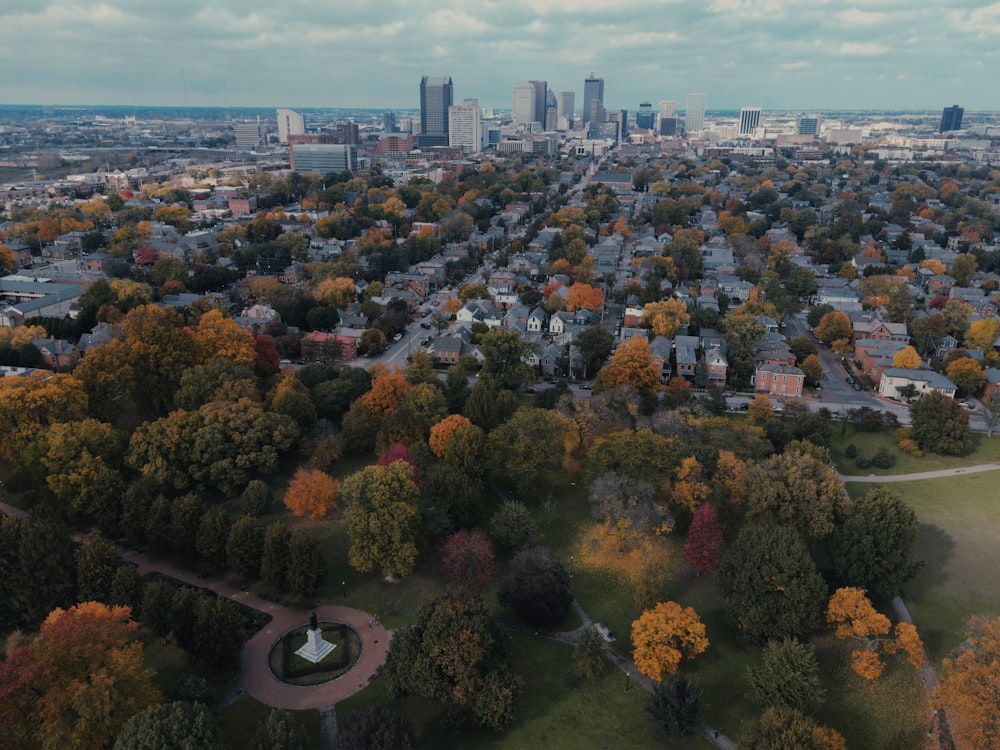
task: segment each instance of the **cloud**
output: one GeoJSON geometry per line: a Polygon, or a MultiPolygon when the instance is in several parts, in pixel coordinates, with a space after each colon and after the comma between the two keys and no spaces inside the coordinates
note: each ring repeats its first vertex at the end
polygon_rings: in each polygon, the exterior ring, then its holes
{"type": "Polygon", "coordinates": [[[848,56],[854,56],[871,57],[885,54],[889,51],[888,47],[878,43],[872,42],[842,42],[838,48],[841,55],[848,56]]]}

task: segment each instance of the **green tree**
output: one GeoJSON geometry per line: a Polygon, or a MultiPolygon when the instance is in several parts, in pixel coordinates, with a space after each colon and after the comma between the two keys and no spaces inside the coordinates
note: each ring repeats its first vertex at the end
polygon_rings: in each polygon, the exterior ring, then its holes
{"type": "Polygon", "coordinates": [[[12,580],[8,582],[11,603],[17,615],[20,627],[34,628],[55,608],[68,606],[75,600],[76,564],[73,545],[68,529],[41,509],[31,511],[27,517],[18,524],[16,536],[16,557],[10,561],[12,580]]]}
{"type": "Polygon", "coordinates": [[[250,516],[243,516],[234,523],[231,529],[226,546],[227,564],[232,568],[243,578],[254,580],[258,578],[260,570],[263,540],[263,534],[255,519],[250,516]]]}
{"type": "Polygon", "coordinates": [[[611,353],[614,342],[614,337],[612,333],[602,326],[595,325],[586,327],[575,336],[574,344],[579,351],[582,362],[582,373],[585,378],[599,369],[600,365],[611,353]]]}
{"type": "Polygon", "coordinates": [[[912,437],[922,449],[945,455],[960,455],[968,451],[972,444],[968,413],[953,399],[937,391],[931,391],[909,406],[912,437]]]}
{"type": "Polygon", "coordinates": [[[563,437],[566,430],[566,422],[561,415],[553,411],[527,407],[522,407],[508,420],[491,432],[487,439],[486,455],[490,456],[491,471],[495,479],[509,481],[521,496],[526,497],[539,492],[552,485],[555,476],[562,466],[563,451],[563,437]]]}
{"type": "Polygon", "coordinates": [[[234,603],[228,599],[221,596],[202,594],[199,599],[195,617],[194,646],[193,651],[201,658],[212,664],[222,667],[232,667],[238,664],[245,638],[241,616],[234,603]]]}
{"type": "Polygon", "coordinates": [[[518,331],[506,329],[493,329],[482,337],[481,348],[485,360],[479,377],[494,381],[500,387],[513,390],[534,381],[534,371],[524,360],[538,347],[523,340],[518,331]]]}
{"type": "Polygon", "coordinates": [[[977,270],[977,261],[976,256],[970,253],[965,253],[956,257],[949,270],[949,274],[953,277],[958,285],[963,287],[967,287],[977,270]]]}
{"type": "Polygon", "coordinates": [[[866,590],[878,597],[888,600],[898,595],[903,585],[914,577],[923,564],[911,556],[916,541],[918,524],[915,512],[898,494],[880,486],[854,501],[848,509],[846,520],[837,528],[832,538],[831,552],[838,581],[844,585],[866,590]]]}
{"type": "Polygon", "coordinates": [[[782,707],[770,707],[765,710],[757,721],[744,731],[740,750],[788,750],[792,748],[796,750],[842,750],[845,746],[840,735],[833,731],[817,725],[814,720],[794,709],[782,707]]]}
{"type": "Polygon", "coordinates": [[[413,750],[416,746],[416,735],[414,725],[410,719],[380,706],[372,706],[352,712],[339,725],[333,750],[413,750]]]}
{"type": "Polygon", "coordinates": [[[947,365],[946,372],[947,376],[957,387],[960,391],[970,394],[976,393],[985,385],[986,378],[981,365],[978,361],[970,357],[961,357],[953,360],[947,365]]]}
{"type": "Polygon", "coordinates": [[[491,518],[491,538],[498,547],[509,551],[516,552],[535,546],[540,540],[541,536],[528,508],[524,503],[513,500],[504,501],[491,518]]]}
{"type": "Polygon", "coordinates": [[[645,708],[670,737],[683,737],[693,734],[698,724],[702,692],[680,673],[670,673],[655,687],[645,708]]]}
{"type": "Polygon", "coordinates": [[[265,530],[261,555],[260,574],[262,579],[270,585],[281,591],[285,589],[287,581],[289,546],[291,534],[286,525],[281,521],[270,523],[265,530]]]}
{"type": "Polygon", "coordinates": [[[90,533],[76,550],[75,555],[79,597],[84,601],[94,601],[109,602],[113,583],[117,573],[122,564],[121,557],[114,545],[98,533],[90,533]]]}
{"type": "Polygon", "coordinates": [[[122,727],[114,746],[114,750],[197,750],[225,750],[218,721],[202,703],[172,702],[153,706],[135,715],[122,727]]]}
{"type": "Polygon", "coordinates": [[[783,706],[807,712],[823,702],[826,692],[821,679],[814,646],[803,643],[794,638],[783,638],[768,642],[763,651],[760,661],[748,668],[748,678],[755,700],[764,707],[783,706]]]}
{"type": "Polygon", "coordinates": [[[785,527],[748,525],[741,530],[734,543],[725,549],[716,576],[723,599],[727,618],[736,629],[739,639],[751,643],[762,643],[771,639],[804,635],[820,626],[823,603],[826,598],[826,587],[804,543],[794,531],[785,527]]]}
{"type": "Polygon", "coordinates": [[[481,598],[467,593],[452,593],[438,597],[421,609],[413,626],[396,632],[389,646],[384,670],[390,695],[396,697],[411,693],[435,700],[467,713],[476,724],[501,731],[515,719],[516,699],[521,690],[521,681],[510,670],[507,662],[510,648],[509,638],[493,621],[481,598]]]}
{"type": "Polygon", "coordinates": [[[349,561],[354,568],[363,572],[378,568],[385,578],[396,578],[409,574],[414,566],[417,554],[417,539],[420,529],[420,516],[418,508],[419,490],[414,482],[411,465],[404,461],[396,461],[388,466],[369,466],[345,479],[341,491],[350,540],[349,561]]]}
{"type": "Polygon", "coordinates": [[[517,409],[517,398],[511,391],[499,387],[489,380],[479,379],[472,388],[465,402],[462,413],[475,424],[484,430],[489,431],[494,429],[508,419],[517,409]]]}
{"type": "Polygon", "coordinates": [[[240,507],[243,515],[260,516],[266,514],[272,502],[273,498],[271,491],[267,483],[259,479],[255,479],[250,481],[244,489],[240,497],[240,507]]]}
{"type": "Polygon", "coordinates": [[[727,347],[726,352],[731,378],[738,382],[748,382],[754,368],[754,361],[755,353],[754,344],[765,334],[765,327],[753,316],[748,314],[730,315],[723,320],[722,325],[725,334],[727,347]]]}
{"type": "Polygon", "coordinates": [[[251,750],[309,750],[309,742],[301,724],[297,722],[291,713],[285,710],[277,708],[272,708],[263,721],[259,723],[251,750]]]}
{"type": "Polygon", "coordinates": [[[232,521],[222,508],[214,507],[206,511],[202,517],[195,536],[195,543],[198,554],[206,561],[217,568],[224,568],[227,562],[227,545],[232,521]]]}
{"type": "Polygon", "coordinates": [[[606,671],[607,665],[605,658],[605,640],[599,631],[593,625],[583,627],[580,631],[575,645],[574,656],[574,669],[579,676],[590,679],[594,679],[600,676],[606,671]]]}
{"type": "Polygon", "coordinates": [[[308,597],[314,595],[325,577],[326,571],[326,565],[321,553],[316,544],[315,540],[306,532],[302,530],[291,531],[289,542],[289,548],[286,578],[288,587],[293,594],[302,597],[308,597]]]}
{"type": "Polygon", "coordinates": [[[555,625],[566,613],[572,600],[569,575],[562,564],[548,548],[534,547],[520,552],[511,560],[507,575],[498,592],[498,599],[501,605],[512,610],[531,626],[548,627],[555,625]]]}

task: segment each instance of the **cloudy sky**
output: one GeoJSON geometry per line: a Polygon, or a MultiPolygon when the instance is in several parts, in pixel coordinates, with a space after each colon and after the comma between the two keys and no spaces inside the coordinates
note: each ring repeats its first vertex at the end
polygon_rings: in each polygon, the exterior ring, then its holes
{"type": "Polygon", "coordinates": [[[1000,110],[1000,2],[901,0],[159,0],[3,0],[0,4],[0,104],[98,104],[406,108],[419,106],[418,85],[421,74],[453,76],[456,100],[473,95],[483,104],[508,109],[516,80],[545,79],[553,90],[575,90],[580,108],[584,77],[591,71],[604,76],[607,108],[635,108],[641,100],[676,99],[681,109],[688,91],[707,91],[709,110],[759,106],[769,109],[934,109],[958,102],[969,111],[1000,110]]]}

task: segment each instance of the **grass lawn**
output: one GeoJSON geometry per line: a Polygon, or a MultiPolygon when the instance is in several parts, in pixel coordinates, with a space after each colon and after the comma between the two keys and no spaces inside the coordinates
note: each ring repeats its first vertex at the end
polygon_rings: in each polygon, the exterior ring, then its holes
{"type": "Polygon", "coordinates": [[[870,472],[880,475],[892,475],[939,470],[1000,461],[1000,437],[988,438],[983,434],[973,433],[971,451],[964,456],[944,456],[927,452],[922,457],[913,457],[899,449],[891,432],[856,433],[849,427],[845,436],[841,436],[839,426],[835,426],[831,452],[840,472],[845,475],[866,475],[870,472]],[[874,467],[863,469],[856,467],[854,460],[844,456],[844,450],[851,442],[856,446],[860,454],[871,457],[879,447],[887,447],[895,457],[897,461],[891,469],[882,469],[874,467]]]}
{"type": "MultiPolygon", "coordinates": [[[[997,616],[1000,612],[1000,590],[996,585],[996,572],[1000,567],[1000,547],[996,544],[1000,533],[1000,506],[996,501],[996,485],[1000,475],[992,472],[893,484],[889,488],[900,493],[917,513],[919,525],[915,554],[926,562],[923,569],[904,589],[904,598],[933,661],[937,662],[959,644],[965,621],[972,615],[997,616]]],[[[852,496],[863,495],[871,486],[849,483],[848,489],[852,496]]]]}
{"type": "MultiPolygon", "coordinates": [[[[224,709],[220,715],[225,745],[231,748],[252,748],[258,726],[264,721],[271,709],[254,699],[247,697],[239,700],[224,709]]],[[[320,748],[320,715],[318,710],[288,711],[294,721],[304,728],[310,747],[320,748]]]]}

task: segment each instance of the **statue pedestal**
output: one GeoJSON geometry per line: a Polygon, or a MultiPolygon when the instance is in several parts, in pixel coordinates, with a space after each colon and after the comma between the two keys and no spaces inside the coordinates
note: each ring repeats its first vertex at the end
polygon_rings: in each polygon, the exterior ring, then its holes
{"type": "Polygon", "coordinates": [[[314,664],[318,663],[327,656],[335,649],[335,645],[325,641],[322,636],[322,632],[319,627],[307,630],[307,640],[305,644],[294,653],[299,656],[314,664]]]}

